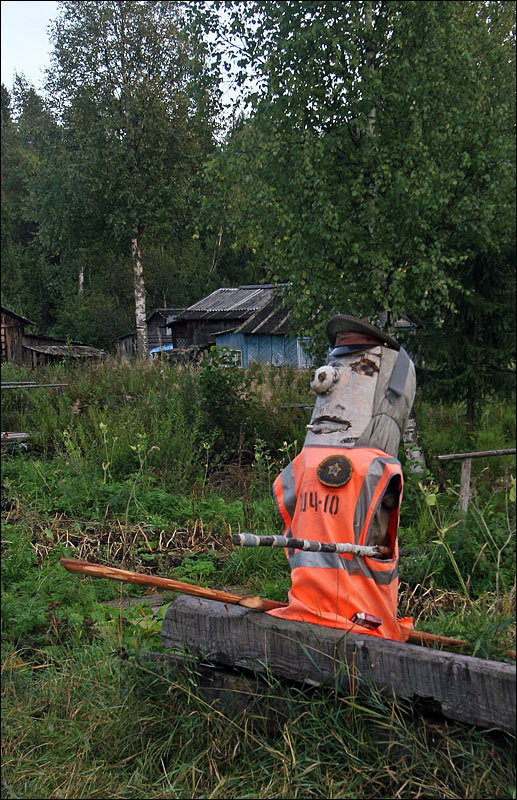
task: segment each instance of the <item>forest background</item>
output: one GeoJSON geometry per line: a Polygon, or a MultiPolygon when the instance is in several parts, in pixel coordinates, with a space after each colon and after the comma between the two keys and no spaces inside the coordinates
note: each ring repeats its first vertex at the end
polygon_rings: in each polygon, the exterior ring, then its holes
{"type": "Polygon", "coordinates": [[[515,4],[508,2],[306,2],[232,3],[210,2],[63,2],[51,27],[52,60],[43,94],[19,75],[10,89],[2,85],[2,303],[32,320],[39,332],[110,348],[115,338],[136,329],[141,355],[146,352],[145,316],[155,307],[185,307],[220,286],[262,282],[285,283],[293,332],[311,337],[322,352],[325,320],[336,311],[366,316],[388,329],[404,313],[421,326],[410,345],[428,394],[465,402],[471,427],[484,396],[512,391],[515,359],[515,4]],[[223,105],[222,78],[232,81],[233,106],[223,105]]]}
{"type": "MultiPolygon", "coordinates": [[[[403,313],[420,325],[407,343],[419,371],[416,411],[428,472],[413,473],[401,452],[406,484],[401,514],[400,614],[412,614],[418,629],[466,639],[474,656],[502,660],[515,645],[515,481],[506,457],[473,460],[469,514],[458,517],[459,462],[438,462],[436,454],[514,447],[516,410],[510,401],[515,373],[515,3],[503,2],[272,2],[262,3],[64,2],[52,27],[53,59],[42,94],[20,77],[2,92],[2,304],[34,321],[38,331],[110,348],[114,338],[137,328],[143,352],[145,315],[157,306],[183,307],[221,286],[268,281],[285,284],[293,332],[312,337],[319,352],[326,350],[324,324],[335,311],[366,316],[388,328],[403,313]],[[224,108],[220,77],[230,80],[237,108],[224,108]]],[[[282,532],[271,496],[272,480],[303,444],[311,401],[306,372],[260,365],[240,370],[212,352],[198,364],[179,366],[142,359],[77,366],[65,362],[34,370],[3,363],[2,378],[60,385],[31,393],[5,392],[3,411],[9,429],[30,431],[29,449],[2,454],[2,797],[516,797],[514,737],[445,720],[416,702],[396,704],[374,692],[361,696],[285,686],[274,680],[241,717],[230,717],[199,694],[196,675],[159,675],[148,653],[161,650],[160,623],[147,603],[122,608],[128,589],[109,581],[80,580],[61,568],[60,556],[78,557],[188,581],[286,600],[291,579],[283,552],[231,547],[231,531],[282,532]],[[268,720],[268,703],[288,710],[268,720]]]]}

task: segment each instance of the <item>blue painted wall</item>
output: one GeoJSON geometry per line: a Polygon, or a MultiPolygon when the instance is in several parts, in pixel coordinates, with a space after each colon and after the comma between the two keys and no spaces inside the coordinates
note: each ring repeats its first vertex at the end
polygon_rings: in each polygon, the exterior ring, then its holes
{"type": "Polygon", "coordinates": [[[228,347],[233,350],[241,351],[242,357],[242,366],[246,368],[252,363],[268,363],[278,366],[285,364],[298,368],[310,365],[310,360],[303,350],[300,340],[296,339],[288,339],[284,336],[278,335],[247,335],[240,333],[226,333],[216,336],[216,345],[222,347],[228,347]]]}

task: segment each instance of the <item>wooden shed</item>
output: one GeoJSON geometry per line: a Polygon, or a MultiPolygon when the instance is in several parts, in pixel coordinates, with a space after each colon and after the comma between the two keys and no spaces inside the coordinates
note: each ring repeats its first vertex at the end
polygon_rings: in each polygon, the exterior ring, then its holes
{"type": "Polygon", "coordinates": [[[116,355],[121,356],[134,356],[136,353],[136,333],[130,333],[115,339],[112,343],[114,347],[116,355]]]}
{"type": "Polygon", "coordinates": [[[266,305],[280,288],[270,284],[246,285],[238,287],[225,287],[218,289],[181,312],[171,315],[166,322],[171,331],[174,348],[181,348],[216,343],[216,335],[222,331],[233,331],[266,305]]]}
{"type": "Polygon", "coordinates": [[[247,367],[252,363],[268,363],[276,366],[289,365],[298,368],[310,367],[312,363],[311,359],[304,350],[304,341],[289,334],[288,323],[289,312],[281,307],[281,297],[274,295],[268,303],[253,314],[240,326],[234,330],[218,332],[215,337],[217,346],[227,347],[240,353],[240,362],[243,367],[247,367]]]}
{"type": "Polygon", "coordinates": [[[172,333],[171,328],[166,324],[169,317],[184,312],[183,308],[178,309],[170,308],[158,308],[153,310],[147,318],[148,334],[148,342],[150,350],[157,347],[163,347],[167,345],[173,344],[172,333]]]}
{"type": "Polygon", "coordinates": [[[65,358],[81,360],[102,360],[105,356],[105,351],[84,343],[53,338],[37,334],[25,334],[23,338],[23,363],[32,368],[38,366],[61,361],[65,358]]]}
{"type": "Polygon", "coordinates": [[[1,309],[1,361],[13,361],[17,363],[22,363],[23,359],[23,342],[24,330],[26,326],[35,324],[26,318],[2,306],[1,309]]]}
{"type": "MultiPolygon", "coordinates": [[[[163,347],[173,343],[172,333],[167,321],[171,317],[184,311],[184,309],[170,308],[155,308],[148,316],[146,320],[148,331],[148,342],[149,350],[159,347],[163,347]]],[[[117,338],[113,343],[117,355],[122,356],[132,356],[136,355],[137,348],[136,341],[136,333],[133,332],[117,338]]]]}

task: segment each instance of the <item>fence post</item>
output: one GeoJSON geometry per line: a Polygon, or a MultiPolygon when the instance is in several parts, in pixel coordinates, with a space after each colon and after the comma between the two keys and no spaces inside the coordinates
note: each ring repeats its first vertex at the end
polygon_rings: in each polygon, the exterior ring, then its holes
{"type": "Polygon", "coordinates": [[[487,451],[482,451],[441,455],[436,456],[439,461],[448,461],[456,459],[460,459],[462,463],[460,486],[459,505],[460,512],[467,513],[470,497],[470,488],[471,466],[472,458],[508,455],[514,455],[516,452],[516,448],[508,448],[506,449],[499,449],[487,451]]]}
{"type": "Polygon", "coordinates": [[[463,513],[467,514],[470,497],[470,488],[471,470],[472,458],[466,458],[462,460],[459,499],[459,510],[463,513]]]}

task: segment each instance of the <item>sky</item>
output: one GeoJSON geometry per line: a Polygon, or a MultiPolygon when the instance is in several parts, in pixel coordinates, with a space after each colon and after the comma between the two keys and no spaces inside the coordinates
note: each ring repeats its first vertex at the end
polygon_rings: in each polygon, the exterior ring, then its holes
{"type": "Polygon", "coordinates": [[[44,69],[50,65],[50,45],[47,29],[49,24],[57,15],[58,3],[41,0],[34,2],[30,0],[1,0],[1,81],[11,90],[15,74],[23,73],[27,79],[37,90],[41,90],[44,79],[44,69]]]}
{"type": "MultiPolygon", "coordinates": [[[[44,70],[50,66],[50,57],[51,47],[48,34],[48,25],[58,16],[58,3],[44,0],[1,0],[1,82],[11,91],[15,75],[23,73],[30,84],[34,85],[37,91],[41,93],[45,79],[44,70]]],[[[222,81],[223,101],[231,104],[236,101],[237,93],[232,86],[233,82],[227,78],[222,81]]]]}

